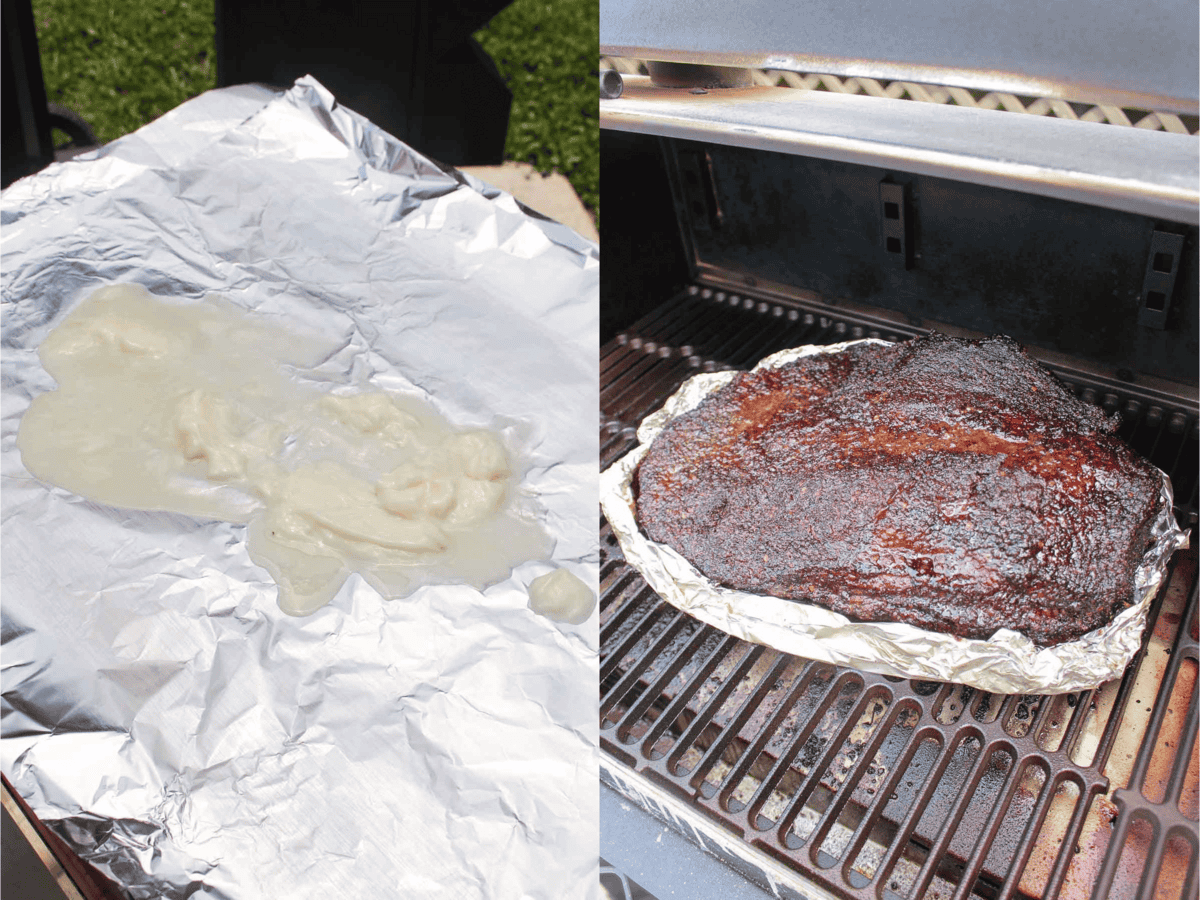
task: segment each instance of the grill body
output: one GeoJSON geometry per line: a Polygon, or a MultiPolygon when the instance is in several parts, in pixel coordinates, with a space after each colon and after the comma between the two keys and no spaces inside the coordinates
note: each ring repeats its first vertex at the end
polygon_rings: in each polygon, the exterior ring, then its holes
{"type": "MultiPolygon", "coordinates": [[[[991,695],[958,686],[894,679],[816,663],[730,638],[665,604],[629,565],[602,520],[600,716],[603,779],[613,788],[779,897],[1194,897],[1197,871],[1197,614],[1195,550],[1177,552],[1167,583],[1156,599],[1142,650],[1123,678],[1096,690],[1052,697],[991,695]]],[[[1008,333],[1027,344],[1077,395],[1122,416],[1121,435],[1172,477],[1181,525],[1196,526],[1197,466],[1196,226],[903,171],[692,141],[601,132],[607,214],[601,385],[601,467],[606,467],[635,445],[636,425],[696,371],[748,368],[776,349],[870,337],[901,341],[931,328],[957,334],[1008,333]],[[1164,233],[1177,249],[1168,313],[1148,322],[1146,275],[1164,233]]]]}

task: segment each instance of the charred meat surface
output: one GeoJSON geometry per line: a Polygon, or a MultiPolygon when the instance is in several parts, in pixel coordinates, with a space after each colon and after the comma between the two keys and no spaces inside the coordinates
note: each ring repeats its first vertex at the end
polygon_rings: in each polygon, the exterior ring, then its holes
{"type": "Polygon", "coordinates": [[[1108,622],[1134,599],[1134,573],[1150,542],[1163,475],[1112,434],[1118,422],[1072,396],[1015,342],[1001,337],[970,341],[934,334],[897,345],[856,344],[842,352],[810,356],[773,370],[745,373],[666,427],[641,461],[635,483],[639,524],[650,539],[673,547],[713,582],[745,591],[818,604],[857,620],[901,622],[966,638],[988,638],[1000,627],[1019,631],[1043,647],[1072,640],[1108,622]]]}

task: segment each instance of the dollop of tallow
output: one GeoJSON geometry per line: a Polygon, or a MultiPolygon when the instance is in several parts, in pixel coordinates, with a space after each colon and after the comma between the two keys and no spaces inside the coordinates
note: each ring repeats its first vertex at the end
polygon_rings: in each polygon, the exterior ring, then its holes
{"type": "Polygon", "coordinates": [[[17,441],[26,468],[40,479],[112,506],[178,512],[248,524],[248,554],[278,582],[280,608],[294,615],[311,614],[330,600],[354,571],[387,597],[403,596],[424,584],[454,582],[483,587],[506,578],[516,563],[548,557],[552,542],[516,496],[517,475],[502,436],[486,429],[459,430],[417,398],[374,390],[334,394],[317,390],[286,374],[316,363],[327,350],[219,301],[172,304],[132,285],[102,288],[80,305],[43,341],[38,354],[59,388],[36,397],[22,420],[17,441]]]}
{"type": "Polygon", "coordinates": [[[531,583],[529,589],[529,606],[534,612],[556,621],[577,625],[588,621],[596,604],[596,595],[584,582],[568,570],[560,568],[536,578],[531,583]]]}

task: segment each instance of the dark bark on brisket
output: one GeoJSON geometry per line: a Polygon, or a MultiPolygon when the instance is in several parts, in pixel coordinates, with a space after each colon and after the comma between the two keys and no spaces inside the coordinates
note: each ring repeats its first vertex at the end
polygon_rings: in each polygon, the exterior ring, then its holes
{"type": "Polygon", "coordinates": [[[815,603],[862,621],[897,621],[963,637],[989,638],[1001,626],[1019,631],[1043,647],[1070,640],[1106,623],[1133,600],[1133,574],[1148,545],[1162,475],[1111,434],[1117,423],[1069,394],[1053,377],[1007,337],[974,342],[934,335],[890,347],[857,345],[842,353],[810,357],[776,370],[742,375],[662,431],[639,466],[635,483],[639,523],[649,538],[673,547],[716,583],[747,591],[815,603]]]}

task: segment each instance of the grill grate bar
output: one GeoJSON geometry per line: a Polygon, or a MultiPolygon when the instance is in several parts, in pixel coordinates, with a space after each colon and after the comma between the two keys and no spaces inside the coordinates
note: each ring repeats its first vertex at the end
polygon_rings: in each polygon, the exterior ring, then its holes
{"type": "MultiPolygon", "coordinates": [[[[638,332],[649,340],[655,340],[666,345],[674,345],[683,339],[689,327],[686,310],[688,293],[677,295],[655,309],[638,322],[638,332]]],[[[602,377],[610,354],[616,362],[632,338],[624,334],[617,337],[609,354],[602,355],[602,377]]]]}
{"type": "Polygon", "coordinates": [[[1073,759],[1077,758],[1079,745],[1085,733],[1084,727],[1088,717],[1088,711],[1096,695],[1096,691],[1094,689],[1081,692],[1076,695],[1074,710],[1060,746],[1069,757],[1073,759]]]}
{"type": "Polygon", "coordinates": [[[914,839],[918,825],[938,790],[956,752],[975,736],[968,732],[961,732],[951,736],[950,741],[943,745],[946,736],[931,727],[924,735],[936,739],[943,748],[937,760],[923,780],[921,788],[899,825],[898,834],[887,850],[875,876],[881,884],[891,878],[904,853],[917,843],[914,839]]]}
{"type": "Polygon", "coordinates": [[[636,444],[636,435],[633,428],[619,430],[609,441],[603,442],[600,456],[602,469],[606,468],[622,456],[636,444]]]}
{"type": "MultiPolygon", "coordinates": [[[[750,799],[745,809],[745,815],[751,828],[757,831],[766,831],[773,823],[763,815],[763,809],[769,800],[779,789],[785,777],[791,770],[796,757],[814,733],[820,721],[816,716],[809,716],[806,721],[793,735],[750,799]]],[[[802,692],[811,688],[819,677],[827,677],[828,681],[821,693],[821,698],[815,705],[819,708],[825,706],[827,699],[836,695],[840,684],[828,675],[834,671],[829,667],[810,664],[797,686],[797,691],[802,692]]],[[[777,831],[785,831],[776,821],[777,831]]],[[[760,745],[765,749],[766,743],[761,741],[760,745]]]]}
{"type": "MultiPolygon", "coordinates": [[[[678,346],[683,343],[694,348],[704,347],[714,340],[719,340],[722,333],[725,311],[709,301],[709,297],[679,296],[676,301],[677,313],[665,326],[652,327],[645,331],[640,331],[646,339],[678,346]]],[[[695,349],[692,351],[711,358],[712,353],[695,349]]]]}
{"type": "Polygon", "coordinates": [[[657,598],[649,587],[643,583],[635,598],[649,601],[643,604],[630,603],[628,617],[632,619],[637,613],[642,613],[636,624],[601,664],[600,678],[602,682],[607,680],[622,660],[629,655],[637,644],[642,641],[661,615],[672,608],[660,601],[656,602],[657,598]]]}
{"type": "MultiPolygon", "coordinates": [[[[799,671],[787,691],[786,699],[776,705],[775,710],[759,730],[756,736],[742,751],[736,763],[724,778],[723,786],[717,796],[718,802],[723,809],[734,812],[740,811],[745,805],[734,796],[741,784],[750,773],[771,740],[776,735],[794,706],[799,702],[806,687],[811,683],[813,675],[811,666],[803,666],[799,671]]],[[[781,657],[781,662],[788,663],[787,657],[781,657]]]]}
{"type": "MultiPolygon", "coordinates": [[[[872,767],[885,743],[902,716],[913,716],[918,712],[911,703],[902,700],[898,701],[885,687],[880,694],[888,697],[889,703],[888,715],[865,747],[859,760],[842,784],[810,837],[810,860],[817,864],[816,854],[824,844],[834,825],[838,822],[847,806],[851,803],[862,778],[860,770],[872,767]]],[[[861,833],[865,839],[868,827],[876,820],[871,814],[873,809],[885,804],[892,792],[885,790],[877,790],[847,842],[847,851],[844,856],[844,869],[849,869],[858,853],[852,849],[861,833]]],[[[899,779],[906,766],[896,766],[894,777],[899,779]]]]}
{"type": "MultiPolygon", "coordinates": [[[[614,394],[615,399],[620,403],[620,407],[632,414],[625,421],[632,423],[639,423],[650,412],[656,408],[688,378],[697,373],[701,368],[687,360],[681,360],[666,366],[657,366],[652,376],[647,377],[644,381],[631,384],[624,392],[614,394]]],[[[714,371],[710,367],[704,371],[714,371]]]]}
{"type": "MultiPolygon", "coordinates": [[[[1110,722],[1119,722],[1125,718],[1128,704],[1132,698],[1134,686],[1142,667],[1146,652],[1145,640],[1123,675],[1117,695],[1109,718],[1110,722]]],[[[1105,769],[1120,729],[1110,727],[1104,730],[1095,755],[1094,766],[1105,769]]],[[[1157,620],[1167,593],[1165,586],[1152,600],[1147,616],[1147,635],[1152,631],[1157,620]]],[[[1170,584],[1179,566],[1177,555],[1169,565],[1168,572],[1164,585],[1170,584]]]]}
{"type": "Polygon", "coordinates": [[[1138,889],[1138,897],[1152,897],[1155,881],[1168,840],[1174,835],[1182,835],[1192,847],[1187,880],[1194,888],[1197,853],[1196,822],[1180,813],[1179,804],[1190,760],[1196,752],[1198,698],[1195,691],[1190,699],[1186,722],[1162,801],[1156,804],[1146,800],[1144,793],[1148,772],[1176,680],[1185,659],[1196,663],[1200,657],[1196,641],[1188,627],[1195,617],[1197,609],[1197,586],[1193,584],[1187,607],[1174,643],[1146,731],[1146,735],[1130,775],[1128,788],[1116,790],[1113,796],[1118,812],[1110,843],[1093,895],[1097,898],[1108,896],[1117,872],[1123,849],[1135,822],[1141,819],[1155,824],[1145,870],[1138,889]]]}
{"type": "MultiPolygon", "coordinates": [[[[936,872],[949,852],[951,842],[964,818],[971,800],[979,786],[988,767],[992,761],[992,755],[984,744],[975,759],[969,777],[964,781],[943,828],[936,837],[916,878],[917,896],[924,896],[936,872]]],[[[968,867],[977,861],[981,866],[986,854],[986,846],[977,842],[967,861],[968,867]]],[[[969,891],[974,882],[963,879],[962,886],[969,891]]],[[[1001,816],[1004,810],[997,810],[1001,816]]]]}
{"type": "Polygon", "coordinates": [[[798,313],[794,310],[789,312],[776,305],[766,313],[772,327],[765,331],[760,324],[756,333],[742,347],[732,348],[727,357],[731,367],[737,369],[749,368],[772,351],[778,342],[780,335],[787,335],[786,339],[790,345],[797,345],[806,342],[802,335],[811,327],[800,324],[798,313]]]}
{"type": "Polygon", "coordinates": [[[716,351],[720,347],[729,345],[731,333],[746,331],[752,324],[741,309],[731,309],[724,304],[725,294],[719,291],[707,298],[701,291],[699,308],[704,310],[702,317],[698,319],[696,328],[689,330],[689,343],[696,347],[706,358],[724,360],[716,351]]]}
{"type": "Polygon", "coordinates": [[[1171,435],[1168,430],[1168,436],[1176,446],[1173,453],[1170,454],[1171,461],[1169,465],[1165,467],[1167,472],[1177,471],[1179,468],[1186,442],[1182,435],[1171,435]]]}
{"type": "Polygon", "coordinates": [[[761,326],[736,307],[722,316],[723,327],[715,330],[711,338],[714,343],[705,354],[711,358],[726,361],[728,366],[733,364],[732,354],[746,347],[748,343],[757,341],[763,336],[761,326]]]}
{"type": "MultiPolygon", "coordinates": [[[[787,835],[793,831],[797,817],[818,788],[822,786],[822,777],[829,774],[850,734],[871,703],[886,696],[894,700],[880,685],[866,691],[839,731],[828,743],[826,751],[811,771],[807,780],[799,789],[775,833],[783,846],[787,846],[787,835]]],[[[864,751],[845,775],[826,808],[818,817],[811,833],[805,840],[811,865],[822,867],[823,846],[847,803],[852,799],[856,789],[862,785],[863,775],[873,764],[875,756],[864,751]]],[[[886,734],[880,733],[880,740],[886,739],[886,734]]],[[[878,746],[873,740],[868,746],[878,746]]]]}
{"type": "MultiPolygon", "coordinates": [[[[737,714],[720,732],[719,736],[712,742],[695,768],[690,779],[690,786],[704,795],[709,777],[727,751],[737,738],[757,708],[761,706],[767,695],[781,678],[792,661],[787,656],[771,651],[767,651],[769,670],[767,674],[759,679],[754,690],[747,695],[738,706],[737,714]]],[[[713,708],[714,715],[720,710],[713,708]]]]}
{"type": "Polygon", "coordinates": [[[601,590],[604,601],[602,608],[601,645],[612,638],[623,625],[624,621],[639,610],[637,604],[623,602],[628,591],[640,592],[644,590],[644,585],[635,570],[623,565],[623,561],[613,560],[610,566],[606,566],[601,575],[601,590]],[[609,609],[616,609],[616,613],[608,614],[609,609]]]}
{"type": "MultiPolygon", "coordinates": [[[[659,658],[675,639],[677,635],[694,620],[681,611],[677,611],[657,639],[652,643],[644,655],[648,658],[659,658]]],[[[600,712],[602,717],[607,716],[615,704],[625,697],[641,679],[643,673],[632,666],[612,689],[601,704],[600,712]]],[[[629,711],[623,718],[628,719],[630,713],[639,709],[640,700],[630,706],[629,711]]],[[[651,702],[652,697],[635,717],[634,722],[651,702]]],[[[644,699],[652,693],[648,690],[641,693],[644,699]]]]}
{"type": "MultiPolygon", "coordinates": [[[[655,758],[655,746],[669,728],[675,723],[699,690],[700,686],[710,678],[720,662],[731,654],[741,641],[726,634],[712,652],[698,668],[672,701],[667,706],[656,722],[647,733],[642,743],[642,756],[647,759],[655,758]]],[[[706,643],[720,632],[706,625],[696,637],[703,635],[706,643]]]]}
{"type": "Polygon", "coordinates": [[[623,389],[631,383],[636,384],[641,371],[660,365],[662,360],[674,358],[687,360],[687,356],[682,349],[674,348],[671,344],[635,339],[621,349],[608,371],[602,375],[601,390],[606,396],[619,396],[614,390],[623,389]]]}
{"type": "Polygon", "coordinates": [[[1154,838],[1152,839],[1150,849],[1147,855],[1147,864],[1140,880],[1135,898],[1139,900],[1154,900],[1156,877],[1161,868],[1167,842],[1156,828],[1154,838]]]}
{"type": "Polygon", "coordinates": [[[631,584],[636,580],[636,575],[630,568],[623,566],[619,560],[610,560],[602,569],[600,579],[600,587],[601,595],[606,602],[605,607],[611,606],[614,597],[618,591],[631,584]]]}
{"type": "MultiPolygon", "coordinates": [[[[909,772],[914,760],[927,740],[934,740],[940,745],[941,736],[934,728],[927,726],[915,731],[897,759],[889,776],[879,787],[847,844],[842,870],[842,874],[847,883],[854,883],[851,874],[854,864],[860,857],[871,835],[883,822],[886,808],[897,793],[904,776],[909,772]]],[[[877,867],[871,876],[867,877],[860,872],[860,878],[865,879],[865,888],[881,874],[877,867]]]]}
{"type": "MultiPolygon", "coordinates": [[[[660,365],[661,356],[654,352],[657,348],[656,343],[634,349],[643,349],[643,354],[639,357],[627,357],[632,363],[618,372],[613,373],[612,381],[604,386],[605,390],[615,392],[615,396],[620,397],[622,392],[632,385],[637,385],[640,379],[650,370],[660,365]]],[[[670,348],[663,347],[670,354],[670,348]]]]}
{"type": "MultiPolygon", "coordinates": [[[[654,681],[650,683],[637,701],[629,706],[617,724],[617,737],[623,743],[632,743],[632,729],[648,711],[652,705],[660,699],[668,686],[686,666],[693,654],[698,652],[708,638],[706,627],[696,627],[687,640],[679,645],[678,651],[654,681]]],[[[668,638],[667,645],[681,631],[689,625],[699,626],[699,623],[689,617],[684,616],[678,629],[672,629],[664,636],[664,640],[668,638]]],[[[618,697],[621,693],[620,685],[611,692],[618,697]]]]}
{"type": "MultiPolygon", "coordinates": [[[[1064,779],[1048,777],[1043,783],[1034,808],[1021,835],[1016,853],[997,900],[1009,900],[1017,892],[1020,882],[1021,876],[1035,847],[1035,840],[1044,823],[1056,790],[1060,787],[1064,779]]],[[[1056,865],[1060,862],[1065,866],[1069,859],[1063,855],[1067,849],[1074,846],[1073,841],[1064,840],[1056,860],[1056,865]]],[[[1077,802],[1076,811],[1086,808],[1085,796],[1086,786],[1077,802]]],[[[1057,897],[1057,890],[1049,890],[1049,884],[1045,896],[1057,897]]],[[[1082,817],[1078,822],[1082,826],[1082,817]]]]}
{"type": "Polygon", "coordinates": [[[627,335],[622,335],[623,341],[612,346],[606,351],[601,353],[601,364],[599,382],[601,394],[607,393],[613,380],[618,377],[625,367],[629,364],[630,356],[628,348],[630,343],[627,335]]]}
{"type": "Polygon", "coordinates": [[[970,896],[987,860],[988,852],[995,841],[1004,820],[1021,785],[1026,768],[1030,763],[1023,765],[1013,765],[1001,796],[989,821],[985,831],[981,833],[973,851],[966,863],[957,888],[953,896],[953,900],[965,900],[970,896]]]}
{"type": "Polygon", "coordinates": [[[766,353],[766,348],[772,341],[772,330],[764,330],[762,313],[756,314],[744,311],[735,307],[735,316],[742,322],[736,330],[726,328],[719,337],[724,338],[708,353],[711,357],[725,361],[732,368],[744,368],[754,363],[766,353]]]}
{"type": "Polygon", "coordinates": [[[1190,704],[1186,722],[1178,746],[1178,751],[1171,772],[1167,799],[1169,803],[1179,807],[1187,774],[1190,757],[1196,745],[1197,733],[1200,726],[1200,712],[1193,696],[1190,704]]]}
{"type": "MultiPolygon", "coordinates": [[[[878,691],[865,692],[851,714],[846,717],[838,731],[827,741],[823,753],[812,765],[806,777],[790,800],[775,830],[776,838],[782,846],[788,847],[788,834],[793,832],[797,819],[822,782],[823,777],[828,774],[846,743],[850,733],[870,702],[880,696],[878,691]]],[[[859,681],[861,676],[851,670],[837,669],[826,696],[835,699],[851,680],[859,681]]],[[[812,845],[811,835],[804,840],[809,843],[814,865],[817,859],[815,853],[820,845],[812,845]]],[[[801,749],[811,736],[811,731],[802,743],[797,742],[797,750],[801,749]]],[[[829,804],[822,816],[828,818],[833,804],[829,804]]],[[[846,774],[843,786],[851,781],[850,773],[846,774]]],[[[861,755],[856,764],[862,766],[864,761],[861,755]]],[[[823,824],[820,817],[815,825],[819,828],[823,824]]],[[[811,718],[814,724],[820,721],[815,715],[811,718]]]]}
{"type": "MultiPolygon", "coordinates": [[[[754,645],[747,651],[735,669],[704,706],[698,711],[666,761],[665,768],[668,774],[675,777],[682,777],[686,772],[680,771],[683,756],[697,743],[725,702],[733,693],[735,689],[746,677],[761,656],[766,652],[764,647],[754,645]]],[[[732,649],[736,650],[740,647],[736,643],[732,649]]]]}
{"type": "Polygon", "coordinates": [[[1103,793],[1100,785],[1086,786],[1077,801],[1046,886],[1045,896],[1052,898],[1058,897],[1062,889],[1091,807],[1096,797],[1103,793]]]}
{"type": "Polygon", "coordinates": [[[1197,858],[1200,854],[1200,850],[1195,843],[1195,835],[1194,830],[1184,833],[1184,838],[1192,842],[1192,851],[1181,895],[1184,898],[1197,896],[1197,858]]]}

